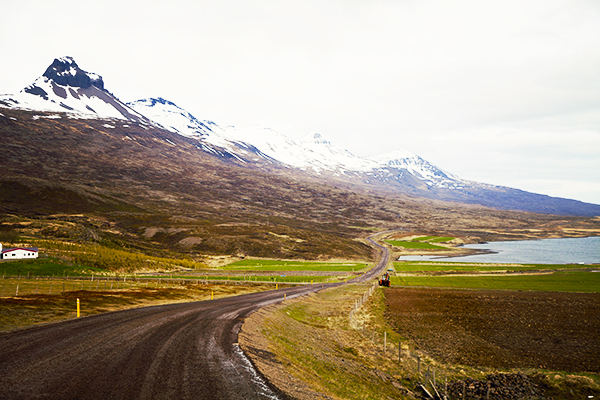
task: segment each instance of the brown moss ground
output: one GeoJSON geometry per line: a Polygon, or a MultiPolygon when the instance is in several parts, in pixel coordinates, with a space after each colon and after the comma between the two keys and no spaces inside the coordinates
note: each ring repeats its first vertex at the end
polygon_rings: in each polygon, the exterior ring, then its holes
{"type": "Polygon", "coordinates": [[[483,382],[484,388],[488,380],[503,382],[513,376],[524,374],[527,385],[494,387],[493,400],[500,393],[509,392],[519,398],[519,393],[535,391],[528,399],[576,399],[600,396],[600,379],[597,372],[599,309],[600,295],[563,293],[474,291],[426,289],[379,289],[350,321],[347,316],[361,288],[349,285],[266,308],[248,317],[239,336],[240,346],[266,378],[291,398],[312,400],[316,398],[359,399],[418,398],[421,392],[418,384],[432,379],[429,370],[437,371],[437,388],[442,394],[446,378],[449,390],[453,384],[462,389],[462,382],[483,382]],[[384,354],[382,343],[384,331],[387,335],[388,351],[384,354]],[[398,362],[398,342],[402,343],[402,363],[398,362]],[[421,361],[420,375],[417,369],[417,356],[421,361]]]}
{"type": "Polygon", "coordinates": [[[600,293],[572,293],[415,289],[393,288],[386,290],[386,316],[401,335],[412,339],[418,347],[436,359],[448,363],[499,368],[535,368],[574,372],[600,373],[600,293]]]}
{"type": "Polygon", "coordinates": [[[271,285],[170,285],[170,287],[157,288],[139,287],[130,289],[107,291],[90,291],[86,290],[72,291],[52,295],[42,294],[0,298],[0,331],[23,328],[34,325],[76,318],[76,309],[77,299],[80,299],[81,317],[106,312],[148,306],[179,302],[201,301],[210,299],[212,294],[215,298],[240,295],[257,291],[273,289],[271,285]]]}

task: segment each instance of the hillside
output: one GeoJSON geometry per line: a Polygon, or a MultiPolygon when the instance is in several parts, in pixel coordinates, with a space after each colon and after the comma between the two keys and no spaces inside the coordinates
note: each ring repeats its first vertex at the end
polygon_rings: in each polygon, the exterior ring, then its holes
{"type": "Polygon", "coordinates": [[[102,76],[88,72],[79,67],[72,57],[62,57],[54,60],[41,76],[17,94],[0,96],[0,108],[68,113],[67,119],[82,119],[89,120],[108,119],[123,122],[112,128],[109,122],[103,128],[112,129],[128,128],[130,123],[136,123],[144,129],[163,129],[188,139],[186,143],[227,163],[232,161],[243,168],[271,173],[285,180],[291,176],[320,185],[339,186],[364,194],[373,193],[392,196],[403,195],[468,204],[476,204],[503,210],[515,210],[547,214],[585,216],[600,216],[600,205],[537,194],[510,188],[465,180],[430,163],[417,155],[401,149],[393,150],[381,155],[367,158],[357,156],[318,133],[309,134],[299,141],[295,141],[272,129],[261,127],[248,128],[231,126],[223,127],[212,121],[201,120],[172,102],[161,98],[150,98],[124,103],[106,89],[102,76]]]}
{"type": "Polygon", "coordinates": [[[441,169],[413,153],[400,149],[369,158],[358,157],[317,133],[306,135],[301,141],[295,141],[272,129],[257,127],[252,128],[222,127],[211,121],[201,121],[189,112],[162,98],[154,99],[150,98],[127,103],[133,110],[173,132],[196,140],[206,151],[214,152],[219,148],[230,156],[245,159],[249,168],[260,166],[266,162],[284,167],[284,170],[294,170],[305,178],[333,184],[346,185],[357,191],[370,191],[389,194],[407,194],[430,199],[482,205],[499,209],[524,211],[548,214],[592,216],[600,215],[600,206],[569,199],[547,196],[516,189],[465,180],[441,169]]]}
{"type": "Polygon", "coordinates": [[[564,229],[597,228],[599,220],[577,217],[560,217],[493,210],[483,207],[431,201],[399,195],[385,197],[302,179],[292,172],[266,165],[262,171],[245,167],[240,159],[207,153],[200,148],[195,140],[142,122],[112,119],[80,119],[64,114],[2,109],[0,113],[0,131],[3,155],[0,159],[0,209],[2,232],[81,241],[98,241],[155,253],[177,252],[199,258],[208,255],[225,255],[294,258],[370,258],[371,248],[354,239],[365,235],[373,229],[392,228],[430,232],[444,231],[474,241],[503,237],[583,235],[583,231],[564,229]]]}

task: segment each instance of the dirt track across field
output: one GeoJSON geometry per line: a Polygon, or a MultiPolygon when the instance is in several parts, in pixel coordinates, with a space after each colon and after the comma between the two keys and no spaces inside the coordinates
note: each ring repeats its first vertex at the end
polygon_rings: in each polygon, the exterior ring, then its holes
{"type": "Polygon", "coordinates": [[[495,291],[390,288],[386,290],[387,316],[398,332],[414,341],[416,345],[434,358],[444,362],[496,368],[537,368],[573,372],[600,372],[600,293],[574,293],[495,291]]]}

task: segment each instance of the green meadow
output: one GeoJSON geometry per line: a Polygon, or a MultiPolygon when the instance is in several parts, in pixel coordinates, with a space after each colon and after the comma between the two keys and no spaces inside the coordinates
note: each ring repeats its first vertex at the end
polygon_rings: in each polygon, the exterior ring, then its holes
{"type": "Polygon", "coordinates": [[[392,263],[397,272],[453,272],[451,271],[462,272],[466,271],[481,272],[512,271],[550,271],[576,269],[581,269],[582,265],[570,264],[492,264],[471,263],[449,262],[421,262],[401,261],[392,263]]]}
{"type": "Polygon", "coordinates": [[[576,292],[600,293],[600,272],[580,271],[559,271],[542,274],[510,274],[491,276],[480,276],[476,275],[468,276],[410,276],[392,277],[391,284],[397,286],[408,286],[469,289],[510,290],[537,291],[576,292]]]}
{"type": "Polygon", "coordinates": [[[412,239],[412,241],[427,242],[433,243],[440,242],[446,242],[454,239],[454,237],[449,237],[429,236],[422,236],[424,237],[420,237],[412,239]]]}
{"type": "Polygon", "coordinates": [[[16,277],[28,277],[43,276],[50,277],[54,276],[57,277],[76,276],[107,275],[108,271],[98,268],[71,264],[57,258],[52,257],[29,260],[13,260],[0,262],[0,276],[5,277],[9,276],[16,277]]]}
{"type": "Polygon", "coordinates": [[[431,244],[427,242],[415,241],[388,240],[385,240],[385,242],[392,245],[396,247],[401,247],[409,249],[448,249],[441,246],[431,244]]]}
{"type": "Polygon", "coordinates": [[[321,262],[269,260],[247,259],[229,264],[221,269],[226,270],[270,271],[329,271],[346,272],[361,271],[369,268],[370,264],[366,263],[348,262],[341,263],[321,262]]]}

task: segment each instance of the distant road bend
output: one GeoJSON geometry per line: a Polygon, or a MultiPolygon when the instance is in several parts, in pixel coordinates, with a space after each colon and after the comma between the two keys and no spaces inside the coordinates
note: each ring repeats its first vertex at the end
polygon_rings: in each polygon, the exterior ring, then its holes
{"type": "MultiPolygon", "coordinates": [[[[238,334],[245,317],[264,306],[282,301],[285,293],[289,299],[320,290],[322,285],[308,285],[207,301],[147,307],[103,314],[1,334],[0,339],[0,399],[254,399],[281,399],[286,397],[267,383],[256,371],[237,345],[238,334]]],[[[364,282],[376,276],[385,268],[389,255],[388,250],[369,239],[372,244],[382,249],[382,256],[376,267],[351,282],[364,282]]],[[[341,284],[328,284],[324,287],[333,287],[341,284]]]]}

